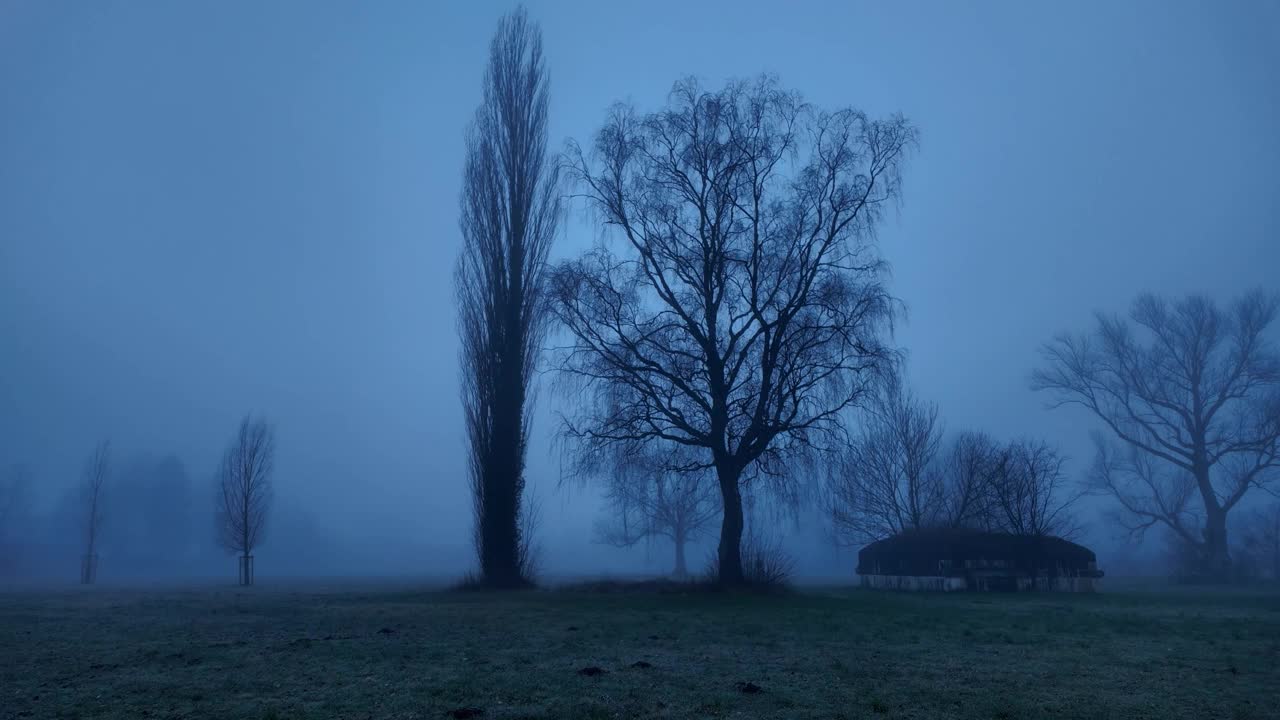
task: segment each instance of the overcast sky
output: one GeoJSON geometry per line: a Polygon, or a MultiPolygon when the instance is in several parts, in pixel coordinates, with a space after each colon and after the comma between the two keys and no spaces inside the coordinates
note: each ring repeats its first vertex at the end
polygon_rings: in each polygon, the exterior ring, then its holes
{"type": "MultiPolygon", "coordinates": [[[[466,554],[469,525],[451,277],[460,242],[457,223],[463,132],[479,100],[487,44],[508,3],[83,1],[0,0],[0,462],[26,461],[46,486],[45,497],[73,482],[91,445],[108,435],[122,451],[175,452],[204,483],[243,412],[262,412],[278,426],[278,496],[304,505],[360,541],[466,554]]],[[[1086,329],[1093,309],[1122,310],[1139,290],[1232,296],[1248,286],[1280,287],[1280,3],[1263,0],[1224,2],[680,2],[529,2],[530,15],[542,26],[552,85],[551,145],[589,138],[614,100],[657,109],[675,80],[692,73],[711,85],[768,71],[824,109],[852,105],[876,116],[902,111],[920,128],[922,143],[906,169],[904,203],[881,229],[882,249],[894,268],[892,288],[911,311],[896,339],[910,352],[910,374],[918,393],[939,403],[949,428],[1044,437],[1064,447],[1078,475],[1090,460],[1087,417],[1049,410],[1027,387],[1039,345],[1060,331],[1086,329]]],[[[555,489],[559,472],[544,411],[531,445],[528,474],[546,497],[544,541],[553,559],[586,542],[595,507],[588,491],[555,489]]],[[[575,211],[553,251],[558,258],[579,252],[596,232],[575,211]]]]}

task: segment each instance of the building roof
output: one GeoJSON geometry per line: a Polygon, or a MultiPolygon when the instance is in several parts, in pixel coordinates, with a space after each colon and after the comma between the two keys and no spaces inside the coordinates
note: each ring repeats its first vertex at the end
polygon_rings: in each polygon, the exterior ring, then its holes
{"type": "Polygon", "coordinates": [[[922,566],[937,567],[938,561],[949,560],[957,567],[962,566],[965,559],[1003,560],[1015,567],[1051,566],[1060,564],[1074,568],[1083,569],[1096,562],[1096,554],[1086,547],[1058,537],[1048,536],[1028,536],[963,529],[923,529],[905,532],[871,543],[859,552],[858,573],[868,574],[873,563],[890,563],[905,570],[909,567],[922,566]]]}

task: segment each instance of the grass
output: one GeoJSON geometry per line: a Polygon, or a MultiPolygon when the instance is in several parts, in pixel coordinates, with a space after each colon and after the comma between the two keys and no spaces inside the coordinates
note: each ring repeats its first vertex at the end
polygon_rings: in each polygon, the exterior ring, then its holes
{"type": "Polygon", "coordinates": [[[1223,592],[982,595],[819,590],[764,596],[715,593],[528,591],[505,594],[427,592],[400,588],[108,590],[0,594],[0,718],[375,718],[445,718],[452,709],[480,708],[483,718],[1040,718],[1276,718],[1280,684],[1280,595],[1223,592]],[[606,671],[594,677],[578,673],[589,666],[606,671]]]}

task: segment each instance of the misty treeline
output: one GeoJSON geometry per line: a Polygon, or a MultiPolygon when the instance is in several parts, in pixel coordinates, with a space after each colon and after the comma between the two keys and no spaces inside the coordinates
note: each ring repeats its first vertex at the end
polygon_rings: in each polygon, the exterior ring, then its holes
{"type": "MultiPolygon", "coordinates": [[[[947,435],[937,409],[905,388],[902,353],[891,341],[900,303],[890,294],[875,234],[886,212],[900,204],[904,166],[917,144],[917,129],[899,114],[876,119],[854,108],[820,109],[769,76],[708,89],[692,78],[676,81],[664,107],[650,113],[616,103],[586,146],[570,140],[558,160],[547,158],[548,77],[539,30],[522,9],[503,19],[492,42],[482,104],[469,131],[461,201],[463,246],[456,273],[463,384],[481,583],[505,587],[530,581],[520,518],[535,368],[549,366],[565,403],[558,430],[572,476],[602,484],[607,502],[596,539],[623,546],[662,536],[675,545],[675,573],[687,574],[684,544],[719,523],[714,569],[721,584],[744,584],[745,497],[792,508],[818,497],[838,541],[855,545],[918,527],[964,527],[1019,534],[1072,536],[1082,528],[1076,502],[1086,493],[1109,496],[1119,525],[1138,535],[1157,525],[1171,531],[1200,575],[1223,578],[1231,568],[1228,515],[1252,489],[1270,489],[1280,463],[1280,372],[1268,337],[1277,299],[1255,291],[1222,310],[1209,298],[1138,298],[1128,320],[1100,314],[1093,334],[1061,337],[1046,346],[1031,387],[1049,393],[1055,405],[1081,404],[1100,420],[1097,457],[1086,481],[1068,474],[1066,457],[1041,438],[993,438],[978,427],[947,435]],[[550,262],[550,243],[570,197],[584,205],[599,231],[592,246],[576,257],[550,262]]],[[[1258,555],[1273,545],[1264,510],[1245,535],[1258,555]]]]}
{"type": "MultiPolygon", "coordinates": [[[[68,577],[77,565],[80,583],[93,584],[99,577],[126,578],[200,575],[227,571],[226,552],[248,558],[263,540],[271,505],[271,468],[274,451],[274,430],[263,420],[245,416],[214,472],[192,476],[177,455],[140,452],[122,455],[108,440],[97,443],[86,455],[79,477],[68,479],[39,479],[48,488],[60,488],[52,507],[40,510],[34,501],[37,479],[25,464],[6,468],[0,482],[0,576],[68,577]]],[[[291,510],[286,516],[288,553],[304,553],[325,547],[318,525],[303,515],[291,510]]],[[[241,570],[241,581],[250,585],[253,576],[241,570]]]]}

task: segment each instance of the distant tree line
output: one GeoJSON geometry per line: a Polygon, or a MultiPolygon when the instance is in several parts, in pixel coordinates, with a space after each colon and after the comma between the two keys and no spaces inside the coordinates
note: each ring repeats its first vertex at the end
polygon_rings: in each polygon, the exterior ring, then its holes
{"type": "MultiPolygon", "coordinates": [[[[275,432],[265,421],[246,416],[214,475],[214,485],[206,491],[191,481],[183,463],[176,456],[137,454],[118,459],[110,441],[99,442],[86,457],[78,483],[70,484],[48,515],[37,515],[31,502],[32,472],[25,466],[13,465],[0,475],[0,576],[47,576],[63,574],[31,562],[77,562],[79,582],[92,585],[102,576],[118,578],[146,575],[189,575],[193,566],[209,567],[217,544],[239,556],[241,568],[263,540],[271,504],[271,482],[275,432]],[[211,544],[210,519],[214,523],[211,544]]],[[[241,583],[252,584],[252,575],[241,572],[241,583]]]]}

